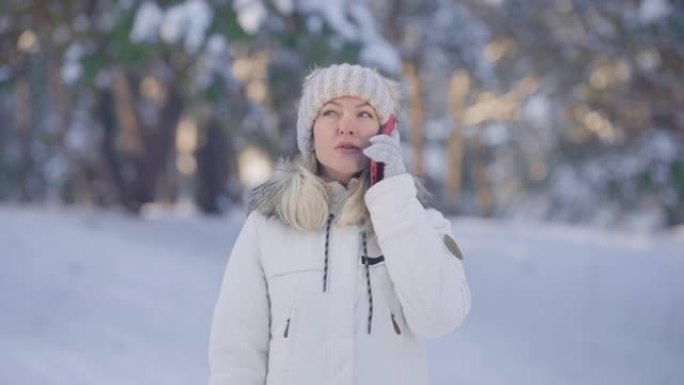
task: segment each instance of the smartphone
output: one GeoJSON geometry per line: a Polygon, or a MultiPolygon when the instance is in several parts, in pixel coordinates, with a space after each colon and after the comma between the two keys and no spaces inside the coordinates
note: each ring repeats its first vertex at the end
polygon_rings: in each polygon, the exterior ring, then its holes
{"type": "MultiPolygon", "coordinates": [[[[377,162],[371,161],[370,167],[370,171],[371,185],[373,185],[384,178],[384,163],[377,162]]],[[[396,123],[396,119],[395,114],[391,114],[386,124],[381,127],[380,134],[390,135],[395,128],[396,123]]]]}

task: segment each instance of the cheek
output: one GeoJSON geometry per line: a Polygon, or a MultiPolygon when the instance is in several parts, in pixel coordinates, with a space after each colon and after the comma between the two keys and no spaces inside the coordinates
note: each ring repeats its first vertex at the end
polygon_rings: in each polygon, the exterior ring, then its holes
{"type": "Polygon", "coordinates": [[[333,138],[331,134],[325,130],[314,130],[313,133],[312,143],[315,151],[319,154],[329,150],[333,142],[333,138]]]}
{"type": "Polygon", "coordinates": [[[374,136],[380,133],[380,127],[381,126],[378,125],[374,126],[365,127],[361,134],[362,140],[363,138],[364,143],[368,143],[369,139],[374,136]]]}

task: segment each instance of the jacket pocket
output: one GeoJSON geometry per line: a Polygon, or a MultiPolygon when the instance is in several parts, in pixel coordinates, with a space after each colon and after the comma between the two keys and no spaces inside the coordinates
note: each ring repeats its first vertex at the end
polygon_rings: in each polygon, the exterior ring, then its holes
{"type": "Polygon", "coordinates": [[[289,336],[289,333],[291,318],[288,318],[286,322],[285,330],[283,334],[283,336],[286,340],[289,336]]]}
{"type": "Polygon", "coordinates": [[[290,364],[289,360],[292,355],[292,351],[294,335],[293,330],[293,316],[291,315],[278,326],[272,335],[269,347],[268,358],[267,385],[284,385],[288,383],[289,369],[290,364]]]}
{"type": "Polygon", "coordinates": [[[398,337],[404,338],[413,336],[412,332],[409,327],[405,318],[402,306],[391,282],[388,278],[381,287],[382,287],[384,299],[386,303],[389,321],[389,325],[392,329],[392,334],[398,337]]]}
{"type": "Polygon", "coordinates": [[[396,318],[394,313],[390,312],[390,316],[392,324],[393,329],[394,331],[397,335],[401,335],[402,333],[401,328],[396,318]]]}

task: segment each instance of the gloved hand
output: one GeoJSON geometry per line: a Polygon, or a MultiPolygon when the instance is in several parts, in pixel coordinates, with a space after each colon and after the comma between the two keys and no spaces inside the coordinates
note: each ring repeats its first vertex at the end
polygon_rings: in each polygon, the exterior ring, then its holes
{"type": "Polygon", "coordinates": [[[384,177],[386,178],[407,173],[401,152],[401,148],[399,132],[395,129],[390,135],[386,135],[382,134],[371,137],[369,140],[371,144],[363,150],[363,153],[373,161],[384,163],[384,177]]]}

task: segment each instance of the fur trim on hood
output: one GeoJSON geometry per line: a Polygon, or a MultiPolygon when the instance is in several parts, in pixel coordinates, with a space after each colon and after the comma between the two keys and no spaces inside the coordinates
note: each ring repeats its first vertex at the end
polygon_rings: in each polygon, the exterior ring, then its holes
{"type": "MultiPolygon", "coordinates": [[[[255,210],[268,217],[276,217],[286,222],[279,213],[278,206],[283,198],[290,195],[296,180],[303,181],[307,180],[307,174],[312,175],[307,170],[302,157],[297,157],[295,161],[282,159],[277,163],[274,173],[267,181],[253,189],[248,194],[247,200],[248,214],[255,210]]],[[[414,180],[417,190],[417,198],[425,208],[429,207],[430,194],[419,180],[414,176],[414,180]]],[[[320,191],[326,201],[329,202],[331,197],[329,191],[320,191]]],[[[368,172],[363,172],[359,178],[368,178],[368,172]]]]}
{"type": "Polygon", "coordinates": [[[299,168],[298,162],[281,159],[276,165],[273,175],[265,182],[251,190],[248,194],[247,200],[248,214],[255,210],[268,217],[278,216],[276,207],[281,197],[291,186],[292,179],[299,176],[302,172],[299,168]]]}

